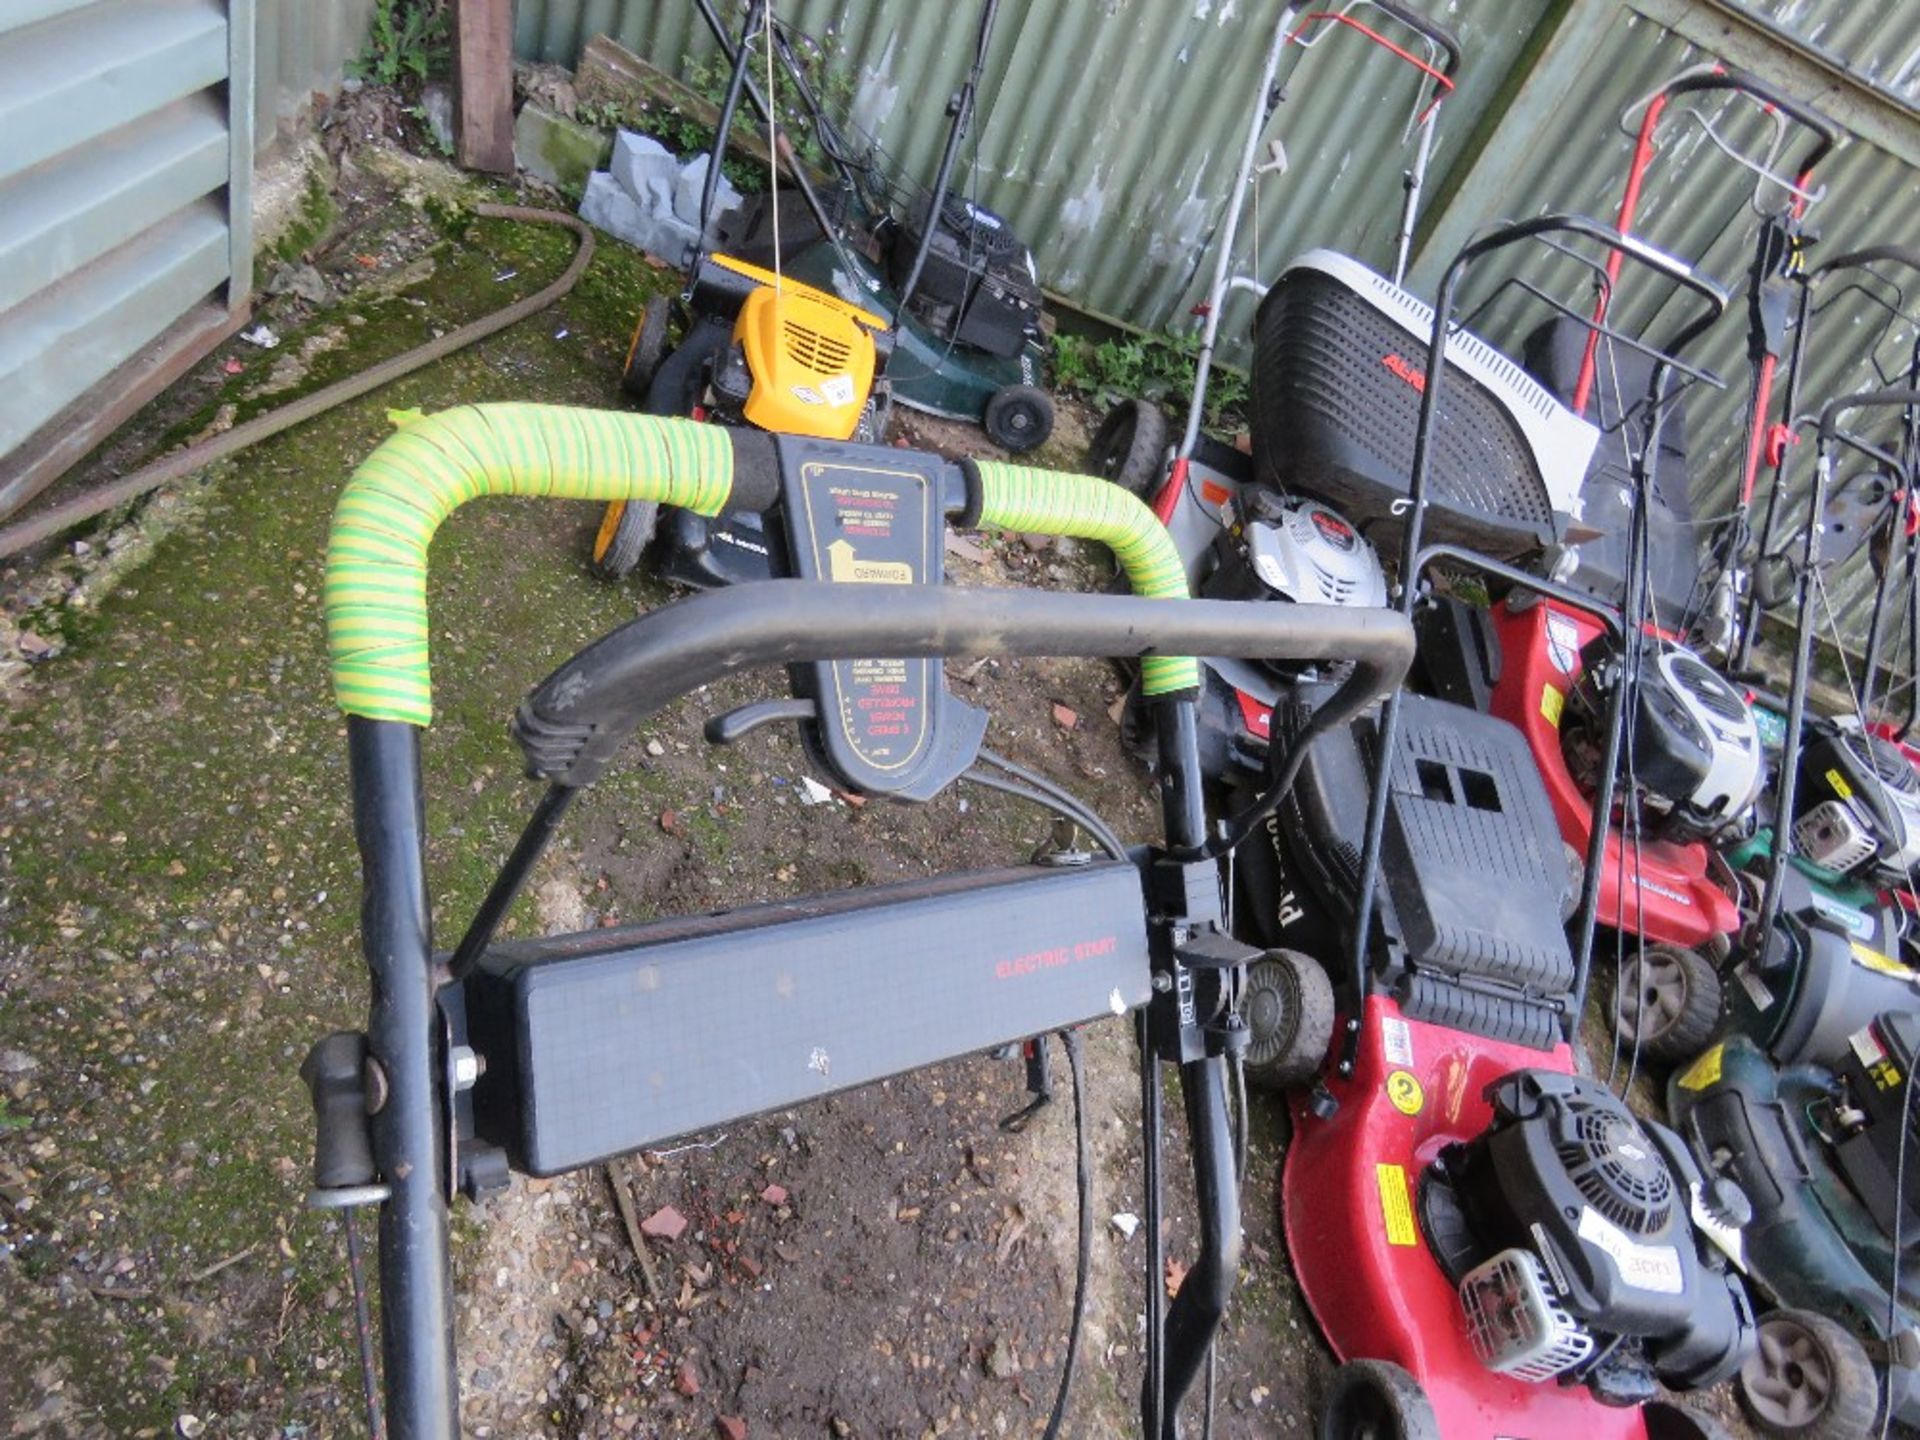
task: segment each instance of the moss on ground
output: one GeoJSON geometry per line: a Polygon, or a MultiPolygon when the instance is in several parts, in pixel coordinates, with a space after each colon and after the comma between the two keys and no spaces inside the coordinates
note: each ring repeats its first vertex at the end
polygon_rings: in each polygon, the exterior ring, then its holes
{"type": "MultiPolygon", "coordinates": [[[[355,946],[357,890],[341,722],[329,703],[319,594],[331,503],[352,466],[388,432],[387,410],[510,398],[607,405],[633,312],[676,280],[619,245],[602,245],[582,286],[558,309],[244,453],[205,491],[195,523],[173,534],[91,614],[60,612],[66,649],[25,707],[0,717],[8,807],[0,817],[0,1046],[30,1056],[35,1069],[0,1081],[0,1173],[31,1199],[11,1266],[0,1261],[12,1379],[0,1379],[0,1409],[20,1413],[36,1363],[64,1369],[73,1416],[116,1435],[170,1433],[181,1410],[227,1416],[239,1434],[270,1421],[344,1428],[328,1419],[355,1391],[351,1342],[332,1307],[309,1303],[344,1283],[337,1228],[300,1212],[310,1139],[296,1069],[306,1044],[329,1028],[357,1023],[366,984],[355,946]],[[244,1260],[196,1281],[209,1267],[237,1254],[244,1260]]],[[[512,699],[567,653],[634,613],[632,593],[586,582],[581,561],[591,508],[499,502],[456,516],[436,547],[432,594],[441,720],[423,746],[434,842],[431,863],[442,930],[472,907],[529,802],[503,734],[512,699]]],[[[571,234],[479,219],[437,248],[432,276],[410,292],[323,312],[212,392],[177,440],[232,403],[241,420],[409,347],[548,282],[571,254],[571,234]],[[331,326],[346,333],[295,386],[270,397],[243,398],[272,360],[331,326]]],[[[628,804],[644,800],[644,774],[620,787],[628,804]]]]}

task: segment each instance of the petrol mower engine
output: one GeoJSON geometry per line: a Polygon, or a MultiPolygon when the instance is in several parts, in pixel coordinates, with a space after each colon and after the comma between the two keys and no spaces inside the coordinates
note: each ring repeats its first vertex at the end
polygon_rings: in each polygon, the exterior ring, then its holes
{"type": "Polygon", "coordinates": [[[1811,739],[1803,753],[1792,834],[1796,851],[1823,867],[1846,876],[1889,886],[1905,885],[1912,867],[1920,863],[1920,774],[1897,745],[1876,735],[1829,733],[1811,739]]]}
{"type": "MultiPolygon", "coordinates": [[[[941,340],[957,342],[1003,358],[1018,355],[1026,342],[1038,336],[1043,299],[1031,251],[1001,216],[958,195],[948,195],[940,207],[929,243],[925,268],[908,303],[914,314],[941,340]]],[[[900,222],[890,239],[889,277],[896,286],[905,285],[925,230],[926,218],[919,214],[900,222]]]]}
{"type": "MultiPolygon", "coordinates": [[[[1758,725],[1744,696],[1685,647],[1669,641],[1649,641],[1633,692],[1629,739],[1634,792],[1621,795],[1622,804],[1637,806],[1642,835],[1682,843],[1715,837],[1749,814],[1765,777],[1758,725]]],[[[1603,637],[1583,651],[1580,676],[1568,697],[1561,725],[1562,746],[1570,770],[1584,791],[1591,793],[1604,751],[1604,729],[1612,691],[1623,680],[1624,664],[1617,650],[1603,637]]]]}
{"type": "Polygon", "coordinates": [[[1753,1347],[1755,1319],[1744,1289],[1717,1252],[1698,1241],[1690,1211],[1706,1186],[1680,1139],[1662,1126],[1635,1118],[1602,1084],[1581,1077],[1535,1069],[1512,1072],[1488,1088],[1494,1119],[1478,1137],[1445,1148],[1424,1175],[1418,1196],[1424,1230],[1440,1267],[1457,1287],[1473,1349],[1490,1369],[1527,1381],[1585,1385],[1606,1405],[1638,1405],[1654,1397],[1657,1381],[1677,1390],[1710,1386],[1732,1375],[1753,1347]]]}

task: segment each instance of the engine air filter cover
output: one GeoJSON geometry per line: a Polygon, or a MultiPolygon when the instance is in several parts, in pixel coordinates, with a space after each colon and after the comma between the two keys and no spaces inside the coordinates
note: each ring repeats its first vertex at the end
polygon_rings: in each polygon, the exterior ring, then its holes
{"type": "Polygon", "coordinates": [[[1524,1249],[1510,1247],[1477,1266],[1460,1280],[1459,1293],[1466,1316],[1469,1338],[1477,1355],[1489,1369],[1531,1382],[1546,1382],[1590,1357],[1594,1349],[1593,1337],[1570,1315],[1552,1291],[1540,1260],[1524,1249]]]}

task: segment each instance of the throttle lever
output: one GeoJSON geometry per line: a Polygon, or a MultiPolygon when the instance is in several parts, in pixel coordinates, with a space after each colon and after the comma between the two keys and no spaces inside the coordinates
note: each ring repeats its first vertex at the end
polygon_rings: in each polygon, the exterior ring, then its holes
{"type": "Polygon", "coordinates": [[[703,730],[706,740],[713,745],[732,745],[753,731],[781,721],[816,722],[820,719],[817,703],[809,698],[789,698],[785,699],[753,702],[708,719],[703,730]]]}

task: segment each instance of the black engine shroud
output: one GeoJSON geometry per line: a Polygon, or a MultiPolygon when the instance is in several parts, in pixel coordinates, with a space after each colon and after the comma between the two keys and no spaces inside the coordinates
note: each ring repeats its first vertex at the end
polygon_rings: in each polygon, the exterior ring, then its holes
{"type": "Polygon", "coordinates": [[[1598,1081],[1542,1070],[1509,1073],[1488,1090],[1495,1118],[1480,1136],[1444,1150],[1422,1177],[1419,1200],[1426,1235],[1442,1268],[1456,1284],[1474,1266],[1511,1246],[1538,1258],[1561,1306],[1596,1340],[1592,1357],[1562,1378],[1588,1384],[1604,1403],[1637,1404],[1653,1396],[1655,1378],[1678,1390],[1710,1386],[1734,1374],[1754,1344],[1754,1313],[1741,1281],[1697,1237],[1691,1203],[1703,1180],[1679,1138],[1664,1127],[1635,1117],[1598,1081]]]}

